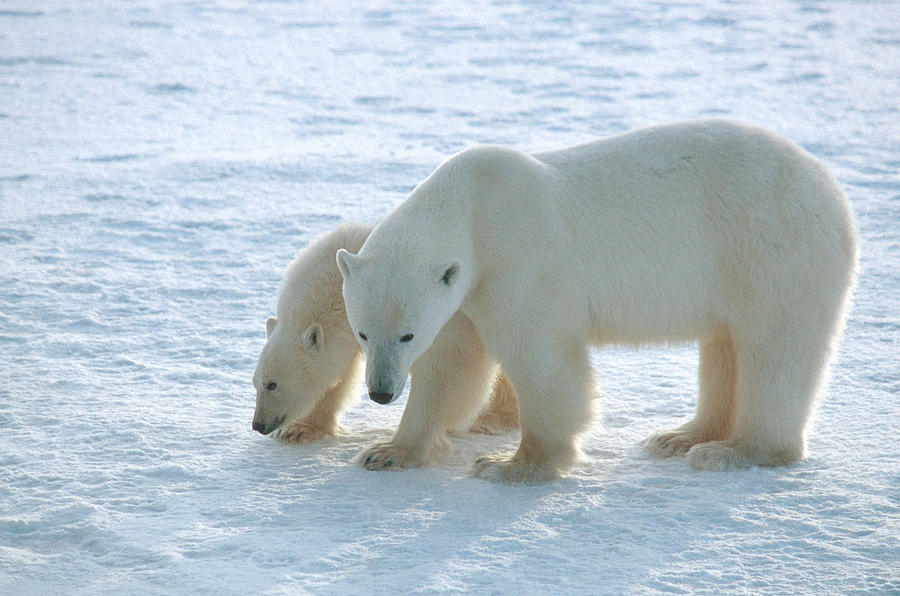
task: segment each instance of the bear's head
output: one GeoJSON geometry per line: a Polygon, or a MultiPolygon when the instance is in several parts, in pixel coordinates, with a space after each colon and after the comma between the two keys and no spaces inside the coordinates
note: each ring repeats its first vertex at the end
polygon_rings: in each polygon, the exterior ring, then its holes
{"type": "Polygon", "coordinates": [[[343,277],[343,295],[349,323],[366,357],[366,383],[370,398],[384,405],[396,399],[402,391],[412,365],[431,345],[443,326],[458,309],[465,295],[467,272],[458,259],[429,262],[426,258],[400,259],[395,252],[390,258],[382,259],[353,254],[341,248],[335,257],[343,277]]]}
{"type": "Polygon", "coordinates": [[[339,316],[336,321],[315,322],[298,326],[289,321],[282,321],[270,316],[266,323],[267,340],[259,358],[253,377],[257,398],[252,428],[263,434],[269,434],[285,424],[308,416],[326,391],[338,383],[347,372],[359,350],[346,323],[341,328],[339,316]]]}

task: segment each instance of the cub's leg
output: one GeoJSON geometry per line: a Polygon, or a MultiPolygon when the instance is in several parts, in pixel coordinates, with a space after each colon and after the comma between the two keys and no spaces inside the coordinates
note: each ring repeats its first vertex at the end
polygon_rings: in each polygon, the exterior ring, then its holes
{"type": "Polygon", "coordinates": [[[363,451],[357,460],[369,470],[391,470],[423,466],[430,462],[437,453],[448,447],[447,431],[467,428],[487,398],[497,370],[496,364],[490,360],[472,322],[459,311],[451,318],[438,335],[431,347],[416,361],[411,372],[411,387],[405,410],[395,435],[389,442],[377,444],[363,451]]]}
{"type": "Polygon", "coordinates": [[[501,372],[494,381],[490,401],[482,410],[469,429],[471,432],[489,434],[495,434],[518,428],[519,424],[518,402],[515,391],[510,380],[501,372]]]}
{"type": "Polygon", "coordinates": [[[590,423],[593,378],[585,345],[554,346],[545,335],[542,342],[527,342],[516,345],[511,352],[501,356],[501,365],[515,385],[518,398],[522,436],[518,449],[513,455],[481,457],[475,462],[471,471],[472,476],[497,482],[525,484],[545,482],[558,478],[572,466],[578,457],[577,436],[590,423]]]}
{"type": "Polygon", "coordinates": [[[327,391],[317,403],[311,413],[304,418],[293,422],[279,429],[276,437],[284,442],[297,443],[303,443],[310,442],[333,436],[341,431],[338,421],[339,415],[356,395],[360,388],[362,369],[361,363],[362,357],[360,352],[353,360],[339,382],[327,391]]]}
{"type": "Polygon", "coordinates": [[[730,335],[727,330],[723,329],[710,338],[700,342],[699,389],[697,410],[692,420],[677,428],[661,431],[646,439],[643,444],[651,452],[662,457],[684,454],[696,444],[726,439],[730,433],[734,415],[734,396],[736,380],[736,358],[730,335]]]}

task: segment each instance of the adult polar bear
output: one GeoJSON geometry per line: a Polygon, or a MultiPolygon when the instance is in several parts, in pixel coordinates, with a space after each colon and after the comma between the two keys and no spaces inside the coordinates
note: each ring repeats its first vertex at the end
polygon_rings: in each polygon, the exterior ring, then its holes
{"type": "Polygon", "coordinates": [[[498,360],[518,393],[522,439],[515,455],[479,458],[471,471],[474,476],[502,482],[542,482],[557,477],[571,466],[578,455],[577,436],[589,422],[592,375],[588,359],[588,344],[700,341],[699,398],[695,417],[681,427],[649,437],[645,445],[662,455],[686,453],[691,465],[704,469],[783,465],[804,457],[804,430],[843,323],[857,260],[855,224],[840,188],[824,166],[794,144],[763,130],[721,120],[707,120],[646,128],[567,149],[534,155],[494,146],[468,149],[446,161],[373,231],[357,255],[338,250],[347,314],[367,358],[366,380],[370,393],[385,401],[400,393],[410,366],[459,310],[474,323],[490,355],[498,360]]]}

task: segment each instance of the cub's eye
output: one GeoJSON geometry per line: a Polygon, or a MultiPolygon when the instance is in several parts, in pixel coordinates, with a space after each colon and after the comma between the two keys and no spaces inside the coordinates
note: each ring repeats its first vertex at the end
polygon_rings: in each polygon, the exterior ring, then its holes
{"type": "Polygon", "coordinates": [[[360,338],[364,341],[367,341],[367,337],[364,333],[360,332],[358,334],[360,338]]]}
{"type": "Polygon", "coordinates": [[[266,386],[266,388],[267,390],[272,391],[276,389],[277,387],[277,383],[275,382],[269,382],[266,386]]]}
{"type": "Polygon", "coordinates": [[[413,334],[405,334],[400,338],[400,342],[408,342],[412,340],[414,336],[413,334]]]}

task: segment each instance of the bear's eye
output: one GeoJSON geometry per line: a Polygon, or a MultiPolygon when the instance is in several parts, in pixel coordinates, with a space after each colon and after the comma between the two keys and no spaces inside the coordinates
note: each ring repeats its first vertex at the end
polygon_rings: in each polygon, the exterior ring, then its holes
{"type": "Polygon", "coordinates": [[[364,333],[360,332],[358,334],[360,338],[364,341],[367,341],[367,337],[364,333]]]}
{"type": "Polygon", "coordinates": [[[400,338],[400,342],[408,342],[412,340],[414,336],[413,334],[405,334],[400,338]]]}
{"type": "Polygon", "coordinates": [[[269,382],[266,386],[266,388],[267,390],[272,391],[276,389],[277,387],[277,383],[275,382],[269,382]]]}

